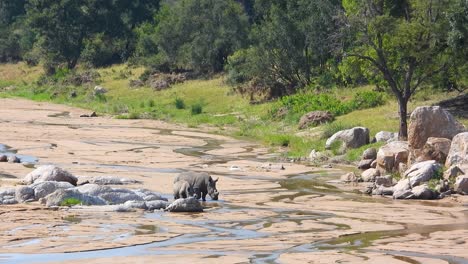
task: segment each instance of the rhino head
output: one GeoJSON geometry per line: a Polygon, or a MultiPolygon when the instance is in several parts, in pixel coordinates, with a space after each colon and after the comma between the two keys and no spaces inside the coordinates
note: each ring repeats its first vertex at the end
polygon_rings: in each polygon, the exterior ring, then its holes
{"type": "Polygon", "coordinates": [[[208,186],[207,190],[208,188],[208,193],[213,200],[218,200],[219,193],[216,187],[216,184],[219,179],[218,177],[216,180],[213,180],[210,176],[208,186]]]}

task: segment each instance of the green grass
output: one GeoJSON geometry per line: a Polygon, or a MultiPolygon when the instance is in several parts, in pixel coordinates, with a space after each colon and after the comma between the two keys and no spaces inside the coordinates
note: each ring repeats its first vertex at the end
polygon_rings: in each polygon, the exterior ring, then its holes
{"type": "MultiPolygon", "coordinates": [[[[109,90],[105,95],[93,96],[94,85],[72,86],[54,85],[48,84],[41,86],[36,83],[42,73],[41,67],[31,67],[21,64],[0,64],[0,88],[13,85],[17,88],[11,91],[0,91],[0,97],[20,97],[38,101],[46,101],[89,109],[101,114],[111,114],[117,118],[128,119],[149,118],[184,124],[190,127],[209,126],[216,127],[219,133],[259,142],[271,147],[272,151],[281,151],[292,157],[307,156],[311,150],[323,151],[326,139],[337,131],[359,125],[370,128],[371,137],[380,130],[397,131],[399,121],[396,101],[389,95],[384,96],[386,103],[377,107],[355,111],[339,116],[332,123],[301,131],[297,127],[297,122],[302,112],[301,105],[307,104],[307,100],[296,98],[296,112],[284,118],[274,119],[272,114],[278,106],[278,102],[270,102],[262,104],[250,104],[248,99],[234,93],[230,87],[224,83],[223,75],[206,80],[193,80],[178,84],[166,90],[155,91],[148,87],[129,89],[129,79],[136,79],[144,72],[144,68],[119,65],[97,70],[100,76],[98,84],[109,90]],[[74,99],[70,96],[73,91],[78,95],[74,99]]],[[[342,89],[336,88],[325,91],[335,99],[332,104],[339,108],[339,102],[350,102],[361,107],[373,106],[375,100],[372,86],[342,89]]],[[[409,104],[409,111],[420,105],[429,105],[450,95],[426,91],[409,104]]],[[[349,151],[346,156],[348,160],[356,160],[369,145],[362,148],[349,151]]],[[[463,124],[468,125],[468,119],[462,119],[463,124]]]]}
{"type": "Polygon", "coordinates": [[[82,201],[78,199],[74,198],[67,198],[63,200],[60,204],[60,206],[72,206],[82,204],[82,201]]]}

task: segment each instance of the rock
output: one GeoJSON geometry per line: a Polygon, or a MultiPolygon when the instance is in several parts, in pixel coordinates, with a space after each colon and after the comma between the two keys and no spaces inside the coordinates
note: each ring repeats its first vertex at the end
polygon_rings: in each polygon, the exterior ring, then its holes
{"type": "Polygon", "coordinates": [[[404,175],[404,174],[408,169],[408,168],[407,164],[400,162],[398,166],[398,173],[399,171],[400,175],[404,175]]]}
{"type": "Polygon", "coordinates": [[[147,206],[145,202],[143,201],[126,201],[123,205],[130,208],[135,209],[140,209],[147,210],[147,206]]]}
{"type": "Polygon", "coordinates": [[[411,191],[412,193],[413,194],[406,199],[420,199],[427,200],[434,199],[438,196],[425,184],[414,187],[411,191]]]}
{"type": "Polygon", "coordinates": [[[241,167],[240,167],[237,165],[232,165],[229,170],[232,171],[242,171],[241,167]]]}
{"type": "Polygon", "coordinates": [[[157,91],[166,89],[170,87],[170,83],[168,81],[164,80],[151,80],[149,84],[149,85],[152,89],[157,90],[157,91]]]}
{"type": "Polygon", "coordinates": [[[347,173],[341,176],[340,180],[343,182],[349,183],[350,182],[358,182],[359,180],[359,179],[354,172],[350,172],[348,173],[347,173]]]}
{"type": "Polygon", "coordinates": [[[141,182],[134,180],[125,178],[121,178],[112,176],[98,176],[89,180],[89,182],[93,184],[104,185],[121,185],[136,184],[141,182]]]}
{"type": "Polygon", "coordinates": [[[53,165],[45,165],[47,166],[42,166],[29,173],[24,179],[25,184],[30,184],[38,182],[52,181],[63,182],[68,182],[76,186],[78,180],[75,176],[64,170],[60,168],[53,165]]]}
{"type": "Polygon", "coordinates": [[[102,95],[108,92],[109,91],[105,88],[101,86],[95,86],[94,90],[94,94],[95,96],[102,95]]]}
{"type": "Polygon", "coordinates": [[[435,160],[439,163],[444,164],[446,160],[448,154],[450,150],[451,144],[451,140],[444,138],[438,138],[430,137],[424,146],[420,156],[416,158],[417,162],[421,161],[430,160],[435,160]]]}
{"type": "Polygon", "coordinates": [[[369,169],[370,167],[371,169],[371,165],[374,160],[370,159],[363,159],[365,160],[361,160],[358,164],[358,169],[365,170],[369,169]]]}
{"type": "Polygon", "coordinates": [[[70,199],[80,201],[80,204],[85,205],[106,205],[106,201],[98,197],[92,196],[87,195],[82,193],[75,189],[60,189],[49,195],[45,197],[46,201],[46,206],[50,207],[53,206],[61,206],[70,199]]]}
{"type": "Polygon", "coordinates": [[[456,181],[454,187],[454,191],[458,193],[466,195],[467,193],[468,195],[468,175],[461,175],[456,178],[456,181]]]}
{"type": "Polygon", "coordinates": [[[398,139],[398,133],[395,132],[381,131],[375,135],[375,138],[376,142],[386,142],[388,143],[392,141],[397,141],[398,139]]]}
{"type": "Polygon", "coordinates": [[[8,161],[8,157],[5,155],[1,154],[0,157],[0,162],[7,162],[8,161]]]}
{"type": "Polygon", "coordinates": [[[342,141],[347,149],[352,148],[358,148],[364,145],[369,144],[369,129],[362,127],[356,127],[351,129],[339,131],[329,138],[326,142],[326,149],[330,149],[332,144],[337,141],[342,141]]]}
{"type": "Polygon", "coordinates": [[[203,212],[203,208],[200,202],[196,198],[192,197],[184,199],[178,199],[176,200],[165,209],[165,211],[174,212],[203,212]]]}
{"type": "Polygon", "coordinates": [[[362,155],[362,159],[365,160],[367,159],[374,160],[377,158],[377,150],[374,148],[369,148],[365,150],[362,155]]]}
{"type": "Polygon", "coordinates": [[[401,179],[393,188],[393,198],[396,199],[408,199],[406,198],[412,195],[410,183],[409,179],[401,179]]]}
{"type": "Polygon", "coordinates": [[[330,112],[326,111],[314,111],[306,114],[302,116],[299,122],[299,129],[303,129],[311,125],[315,126],[318,125],[325,123],[330,122],[334,120],[334,117],[330,112]]]}
{"type": "Polygon", "coordinates": [[[7,157],[7,161],[10,163],[20,163],[21,161],[18,157],[14,155],[11,155],[7,157]]]}
{"type": "Polygon", "coordinates": [[[377,168],[377,160],[374,160],[371,164],[371,166],[369,167],[373,168],[377,168]]]}
{"type": "Polygon", "coordinates": [[[156,210],[164,209],[169,205],[167,201],[157,200],[153,200],[155,201],[146,201],[147,210],[151,211],[156,210]]]}
{"type": "Polygon", "coordinates": [[[34,190],[34,196],[36,200],[43,198],[59,189],[66,189],[75,188],[73,187],[75,186],[68,182],[44,181],[46,182],[41,182],[35,183],[29,186],[34,190]]]}
{"type": "Polygon", "coordinates": [[[443,177],[446,180],[453,179],[451,178],[456,178],[457,176],[465,174],[457,165],[454,165],[452,166],[444,172],[443,177]]]}
{"type": "Polygon", "coordinates": [[[319,152],[314,149],[310,152],[309,157],[309,161],[319,163],[327,160],[328,159],[325,153],[319,152]]]}
{"type": "Polygon", "coordinates": [[[129,81],[129,85],[131,88],[135,88],[142,87],[146,84],[143,81],[139,80],[131,80],[129,81]]]}
{"type": "Polygon", "coordinates": [[[18,203],[16,200],[15,195],[16,197],[16,190],[13,188],[4,188],[0,189],[0,204],[14,204],[18,203]]]}
{"type": "Polygon", "coordinates": [[[440,180],[440,182],[435,188],[436,191],[440,193],[444,193],[450,190],[450,186],[448,181],[444,180],[440,180]]]}
{"type": "Polygon", "coordinates": [[[20,203],[22,203],[26,201],[34,200],[35,196],[34,195],[34,191],[31,187],[27,186],[23,186],[18,188],[17,188],[15,192],[15,199],[20,203]]]}
{"type": "Polygon", "coordinates": [[[421,183],[426,182],[432,179],[433,178],[435,178],[442,168],[442,166],[435,161],[433,160],[429,160],[431,161],[426,161],[414,164],[410,169],[405,172],[404,177],[409,179],[411,187],[417,186],[421,183]]]}
{"type": "Polygon", "coordinates": [[[380,148],[377,154],[377,169],[383,173],[389,173],[398,171],[399,165],[401,162],[406,164],[409,154],[409,150],[408,143],[403,141],[393,141],[380,148]]]}
{"type": "Polygon", "coordinates": [[[387,196],[393,195],[393,188],[391,187],[386,187],[382,185],[380,185],[376,187],[378,188],[373,189],[372,194],[373,195],[389,195],[387,196]]]}
{"type": "Polygon", "coordinates": [[[380,172],[376,169],[371,168],[369,169],[368,169],[362,173],[361,177],[364,182],[374,182],[377,176],[380,176],[380,172]]]}
{"type": "Polygon", "coordinates": [[[134,190],[135,194],[136,194],[146,201],[158,201],[160,200],[167,201],[167,199],[163,197],[158,193],[145,189],[136,189],[138,190],[134,190]]]}
{"type": "Polygon", "coordinates": [[[141,202],[148,201],[158,201],[160,200],[167,201],[167,199],[160,196],[158,193],[143,189],[132,190],[128,189],[116,188],[111,188],[106,186],[102,186],[94,184],[87,184],[82,186],[77,187],[76,190],[84,194],[92,196],[98,197],[104,200],[109,204],[113,205],[118,204],[123,204],[128,201],[137,201],[141,202]]]}
{"type": "Polygon", "coordinates": [[[452,139],[456,135],[465,131],[465,127],[460,123],[448,112],[438,106],[425,106],[416,108],[412,113],[410,117],[408,131],[408,140],[411,152],[412,159],[418,157],[429,137],[432,137],[452,139]]]}
{"type": "Polygon", "coordinates": [[[449,153],[448,154],[445,165],[446,167],[450,167],[454,165],[459,165],[460,169],[464,170],[463,169],[462,167],[467,167],[468,169],[468,132],[464,132],[456,135],[455,136],[452,141],[449,153]]]}
{"type": "MultiPolygon", "coordinates": [[[[391,175],[387,175],[385,176],[379,176],[375,178],[375,184],[379,186],[380,185],[387,187],[391,187],[393,184],[393,180],[391,175]]],[[[393,190],[392,188],[392,192],[393,194],[393,190]]]]}

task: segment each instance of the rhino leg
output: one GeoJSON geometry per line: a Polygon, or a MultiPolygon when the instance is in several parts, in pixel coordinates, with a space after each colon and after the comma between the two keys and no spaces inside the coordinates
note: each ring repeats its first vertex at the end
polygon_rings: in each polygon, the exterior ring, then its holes
{"type": "Polygon", "coordinates": [[[202,193],[202,200],[205,201],[206,201],[206,196],[207,194],[206,193],[202,193]]]}
{"type": "Polygon", "coordinates": [[[202,196],[202,194],[199,188],[194,188],[194,192],[196,196],[197,199],[200,199],[202,196]]]}

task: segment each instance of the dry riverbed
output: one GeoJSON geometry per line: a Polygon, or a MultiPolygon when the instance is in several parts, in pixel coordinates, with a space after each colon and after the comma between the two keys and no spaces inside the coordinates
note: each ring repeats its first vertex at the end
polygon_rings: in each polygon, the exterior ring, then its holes
{"type": "Polygon", "coordinates": [[[128,188],[145,188],[159,192],[171,200],[172,180],[178,173],[190,170],[207,172],[219,179],[218,188],[221,193],[219,201],[206,200],[204,213],[190,214],[186,213],[144,212],[116,213],[97,207],[47,208],[37,203],[0,206],[0,263],[84,263],[148,263],[157,261],[164,263],[246,263],[445,263],[468,263],[468,198],[459,196],[429,202],[413,201],[395,201],[383,198],[372,198],[355,192],[360,186],[344,186],[334,183],[343,173],[343,169],[323,169],[302,164],[275,163],[267,149],[257,145],[203,131],[157,121],[141,120],[118,120],[106,117],[79,118],[88,111],[64,106],[17,99],[0,99],[0,143],[5,145],[3,151],[17,153],[26,163],[20,164],[0,163],[0,187],[15,186],[36,165],[53,164],[69,171],[82,179],[98,176],[115,176],[137,180],[141,183],[124,186],[128,188]]]}

